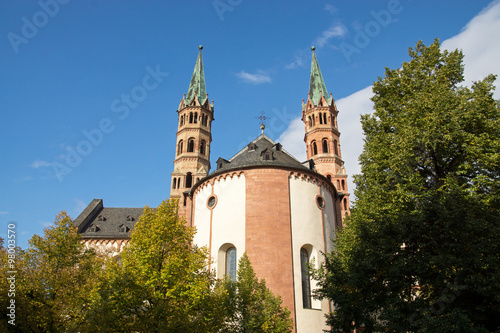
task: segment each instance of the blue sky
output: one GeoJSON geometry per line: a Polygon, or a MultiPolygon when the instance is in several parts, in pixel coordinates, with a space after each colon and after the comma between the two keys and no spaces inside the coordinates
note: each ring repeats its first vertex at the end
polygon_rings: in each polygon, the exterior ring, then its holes
{"type": "Polygon", "coordinates": [[[489,73],[499,74],[500,42],[500,3],[496,1],[330,1],[259,1],[241,0],[191,1],[1,0],[0,5],[0,55],[2,60],[0,82],[2,100],[0,142],[2,161],[0,165],[0,236],[5,238],[8,223],[16,221],[19,245],[25,248],[30,237],[52,223],[59,212],[64,209],[75,219],[93,198],[102,198],[107,207],[132,207],[155,206],[168,197],[173,164],[178,102],[187,91],[200,43],[204,46],[203,53],[207,91],[215,106],[211,152],[212,165],[218,157],[229,158],[260,133],[258,117],[263,111],[269,118],[266,133],[300,160],[305,159],[304,128],[300,121],[301,101],[307,98],[311,55],[310,46],[314,45],[327,88],[338,103],[342,153],[349,176],[360,171],[356,160],[361,152],[363,139],[358,115],[371,112],[370,85],[383,75],[385,67],[395,68],[408,59],[408,49],[421,39],[428,45],[437,37],[450,49],[460,48],[464,50],[467,82],[484,78],[489,73]],[[133,94],[134,100],[125,102],[133,94]]]}

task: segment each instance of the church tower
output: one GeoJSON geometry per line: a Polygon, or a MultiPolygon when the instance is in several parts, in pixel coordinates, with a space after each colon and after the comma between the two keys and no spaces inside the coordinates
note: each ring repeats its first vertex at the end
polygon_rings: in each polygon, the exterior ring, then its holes
{"type": "Polygon", "coordinates": [[[305,135],[304,140],[306,144],[307,152],[307,158],[313,160],[315,165],[316,171],[329,179],[336,188],[338,192],[344,195],[341,205],[342,218],[349,214],[349,195],[347,187],[347,176],[341,154],[340,142],[339,138],[340,134],[337,121],[338,111],[331,93],[328,94],[315,53],[315,48],[311,46],[312,54],[312,58],[309,90],[307,102],[302,104],[302,120],[305,125],[305,135]]]}
{"type": "Polygon", "coordinates": [[[172,179],[171,185],[170,198],[179,198],[179,213],[189,219],[190,210],[188,192],[195,183],[202,178],[208,175],[210,168],[210,144],[212,139],[211,132],[211,124],[214,119],[214,113],[213,100],[210,105],[206,91],[202,54],[203,47],[199,46],[199,52],[187,94],[184,94],[177,111],[178,115],[178,125],[176,145],[176,155],[174,161],[174,170],[171,175],[172,179]]]}

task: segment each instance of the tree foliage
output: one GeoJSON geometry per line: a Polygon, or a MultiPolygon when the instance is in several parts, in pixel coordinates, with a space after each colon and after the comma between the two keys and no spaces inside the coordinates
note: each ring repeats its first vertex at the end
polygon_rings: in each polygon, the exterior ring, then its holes
{"type": "MultiPolygon", "coordinates": [[[[29,240],[29,248],[25,251],[18,249],[16,256],[16,277],[15,284],[16,322],[15,326],[8,324],[2,320],[2,325],[12,331],[27,332],[51,332],[72,330],[82,317],[87,295],[87,287],[93,284],[95,273],[99,267],[99,259],[91,249],[86,249],[82,243],[75,227],[69,217],[64,211],[56,217],[55,225],[45,229],[43,237],[36,235],[29,240]]],[[[2,260],[1,274],[11,270],[7,267],[6,262],[2,260]]],[[[7,297],[3,297],[2,305],[7,301],[7,297]]],[[[6,291],[2,290],[2,295],[7,295],[6,291]]],[[[2,288],[4,280],[2,275],[2,288]]]]}
{"type": "Polygon", "coordinates": [[[232,318],[226,332],[243,333],[251,333],[267,332],[284,333],[292,331],[293,321],[290,316],[290,311],[286,308],[281,307],[282,303],[280,295],[276,296],[266,287],[264,279],[259,280],[256,275],[253,269],[246,253],[245,252],[239,262],[238,269],[238,277],[236,282],[232,282],[228,277],[225,281],[225,289],[229,291],[231,308],[233,309],[232,318]]]}
{"type": "MultiPolygon", "coordinates": [[[[129,242],[118,258],[103,254],[85,246],[69,216],[63,212],[57,217],[54,226],[45,229],[43,237],[35,235],[30,241],[30,246],[25,252],[17,248],[16,267],[17,271],[16,288],[16,326],[7,323],[8,317],[2,316],[0,323],[5,331],[20,332],[226,332],[290,332],[292,324],[289,310],[281,308],[281,299],[267,289],[263,280],[259,282],[246,255],[240,262],[237,283],[227,279],[217,280],[210,269],[208,251],[193,245],[194,228],[186,226],[185,220],[178,215],[178,201],[168,199],[155,209],[147,207],[137,222],[129,242]]],[[[7,253],[0,238],[0,293],[7,296],[9,285],[7,279],[7,253]]],[[[2,296],[0,304],[7,309],[9,299],[2,296]]]]}
{"type": "Polygon", "coordinates": [[[459,51],[441,51],[437,40],[428,47],[421,42],[409,50],[410,60],[397,69],[386,69],[385,75],[373,84],[375,113],[362,116],[365,144],[360,160],[362,173],[355,177],[357,200],[347,225],[336,240],[336,251],[328,255],[325,262],[326,271],[317,272],[322,282],[318,296],[332,299],[336,307],[327,320],[334,332],[342,332],[364,325],[365,331],[424,332],[483,332],[500,330],[500,211],[500,105],[492,96],[495,77],[491,75],[467,88],[459,86],[463,81],[463,54],[459,51]]]}

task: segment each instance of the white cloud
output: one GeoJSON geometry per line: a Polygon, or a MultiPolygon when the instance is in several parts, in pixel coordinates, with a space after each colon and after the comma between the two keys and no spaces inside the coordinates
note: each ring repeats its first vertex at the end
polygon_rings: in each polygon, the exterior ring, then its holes
{"type": "Polygon", "coordinates": [[[300,161],[304,161],[307,159],[306,152],[304,139],[303,141],[305,128],[301,118],[297,118],[291,121],[287,129],[281,134],[277,140],[279,142],[283,145],[284,149],[300,161]]]}
{"type": "Polygon", "coordinates": [[[258,70],[256,74],[254,74],[248,73],[242,70],[242,71],[236,74],[238,78],[239,78],[245,82],[251,83],[253,84],[270,83],[271,79],[269,75],[265,72],[261,70],[258,70]]]}
{"type": "Polygon", "coordinates": [[[333,14],[333,13],[337,12],[337,8],[334,6],[330,4],[325,4],[324,10],[328,12],[333,14]]]}
{"type": "Polygon", "coordinates": [[[323,47],[327,44],[329,40],[335,37],[341,37],[345,35],[347,31],[347,30],[343,24],[339,23],[335,23],[332,25],[327,29],[322,32],[321,36],[317,38],[314,40],[314,44],[319,47],[323,47]]]}
{"type": "Polygon", "coordinates": [[[52,166],[52,163],[46,161],[40,160],[35,160],[30,166],[33,168],[37,169],[43,167],[48,167],[52,166]]]}
{"type": "MultiPolygon", "coordinates": [[[[446,49],[451,50],[460,49],[464,52],[465,76],[466,85],[470,87],[472,82],[481,80],[489,74],[493,74],[500,75],[500,45],[498,35],[498,31],[500,31],[500,1],[497,0],[492,2],[470,21],[466,25],[459,34],[449,39],[442,42],[442,49],[446,49]]],[[[497,89],[494,95],[496,99],[500,98],[500,91],[497,89]]]]}
{"type": "Polygon", "coordinates": [[[0,211],[0,215],[7,215],[10,213],[7,211],[0,211]]]}

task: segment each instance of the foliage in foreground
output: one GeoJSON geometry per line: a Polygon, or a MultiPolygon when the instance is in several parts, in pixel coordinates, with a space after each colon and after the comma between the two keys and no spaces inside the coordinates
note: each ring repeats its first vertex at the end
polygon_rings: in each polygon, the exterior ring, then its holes
{"type": "MultiPolygon", "coordinates": [[[[44,230],[44,237],[34,236],[30,241],[30,247],[27,251],[17,250],[16,311],[16,326],[7,324],[8,317],[2,316],[0,326],[4,331],[19,332],[61,332],[68,331],[93,332],[291,332],[290,311],[281,307],[281,299],[270,292],[263,281],[258,281],[246,255],[242,258],[238,272],[238,281],[216,280],[208,268],[208,255],[206,250],[192,245],[194,229],[186,226],[184,220],[178,217],[177,201],[167,200],[156,209],[146,208],[136,225],[130,241],[120,256],[120,260],[99,254],[84,246],[70,218],[63,212],[57,217],[55,225],[44,230]]],[[[0,242],[0,293],[5,296],[9,287],[6,279],[7,265],[7,252],[0,242]]],[[[0,306],[7,308],[8,297],[1,297],[0,306]]]]}
{"type": "Polygon", "coordinates": [[[318,271],[321,287],[318,296],[332,299],[336,308],[327,319],[334,332],[346,332],[364,325],[366,332],[380,331],[399,332],[483,332],[500,330],[500,106],[492,97],[494,76],[490,75],[482,81],[474,83],[471,89],[458,86],[463,80],[463,54],[459,51],[441,51],[439,40],[427,47],[421,41],[409,52],[411,60],[398,69],[386,69],[385,75],[373,84],[375,114],[361,117],[366,143],[360,159],[362,174],[355,177],[357,201],[347,225],[338,237],[335,252],[328,254],[325,263],[326,272],[318,271]]]}

